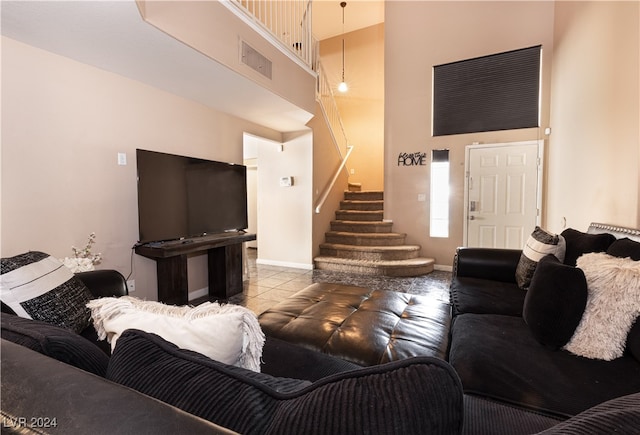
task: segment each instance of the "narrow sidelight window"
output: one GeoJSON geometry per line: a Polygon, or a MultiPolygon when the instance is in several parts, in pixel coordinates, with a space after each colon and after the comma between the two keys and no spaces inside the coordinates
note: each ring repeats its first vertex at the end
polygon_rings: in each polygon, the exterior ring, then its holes
{"type": "Polygon", "coordinates": [[[449,156],[449,150],[432,150],[430,193],[430,237],[449,237],[449,201],[450,197],[449,178],[450,169],[449,156]]]}

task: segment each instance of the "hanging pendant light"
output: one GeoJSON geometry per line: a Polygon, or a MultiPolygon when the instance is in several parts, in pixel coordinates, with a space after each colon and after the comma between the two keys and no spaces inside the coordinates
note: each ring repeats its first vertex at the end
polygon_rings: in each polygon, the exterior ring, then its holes
{"type": "Polygon", "coordinates": [[[344,66],[345,54],[344,28],[344,14],[345,8],[347,4],[344,0],[339,4],[342,8],[342,80],[338,86],[338,92],[344,93],[348,91],[348,86],[345,80],[345,70],[344,66]]]}

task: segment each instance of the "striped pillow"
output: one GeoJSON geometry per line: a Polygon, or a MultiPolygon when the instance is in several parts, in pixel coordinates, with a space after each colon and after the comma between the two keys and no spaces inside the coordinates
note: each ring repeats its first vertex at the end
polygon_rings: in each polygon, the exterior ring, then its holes
{"type": "Polygon", "coordinates": [[[45,253],[34,251],[18,255],[13,257],[0,259],[0,300],[20,317],[42,321],[81,333],[90,323],[90,312],[86,305],[92,297],[90,292],[84,284],[66,267],[57,259],[45,253]]]}
{"type": "Polygon", "coordinates": [[[526,290],[529,286],[537,265],[540,260],[547,255],[552,254],[562,263],[564,260],[566,249],[566,243],[564,237],[561,235],[552,234],[537,226],[528,239],[523,249],[515,274],[516,282],[520,288],[526,290]]]}

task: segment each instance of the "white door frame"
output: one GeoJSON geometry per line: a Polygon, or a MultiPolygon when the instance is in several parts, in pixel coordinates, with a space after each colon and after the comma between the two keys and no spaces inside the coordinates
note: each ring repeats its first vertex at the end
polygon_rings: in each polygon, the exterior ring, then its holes
{"type": "MultiPolygon", "coordinates": [[[[247,166],[247,171],[257,171],[259,163],[258,158],[258,147],[263,146],[274,146],[278,147],[282,145],[282,143],[247,132],[243,132],[243,160],[252,159],[256,162],[254,166],[247,166]]],[[[256,177],[254,186],[247,185],[249,199],[251,196],[250,188],[254,190],[253,195],[256,202],[248,205],[249,221],[250,230],[257,234],[259,226],[260,216],[257,205],[259,193],[260,192],[256,177]],[[255,215],[255,221],[251,221],[252,210],[255,215]]],[[[260,236],[255,241],[245,242],[245,246],[249,247],[258,248],[259,246],[260,236]]]]}
{"type": "Polygon", "coordinates": [[[464,211],[463,222],[463,246],[468,246],[469,197],[469,175],[470,153],[472,149],[504,147],[513,146],[534,145],[538,145],[537,168],[537,183],[536,206],[537,212],[536,221],[536,225],[541,225],[542,207],[543,172],[544,160],[544,140],[531,140],[525,141],[485,144],[473,144],[465,146],[465,165],[464,188],[464,203],[463,207],[464,211]]]}

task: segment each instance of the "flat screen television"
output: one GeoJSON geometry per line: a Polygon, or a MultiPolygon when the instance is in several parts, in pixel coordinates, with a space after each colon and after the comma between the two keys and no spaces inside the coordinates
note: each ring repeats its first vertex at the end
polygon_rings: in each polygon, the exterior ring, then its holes
{"type": "Polygon", "coordinates": [[[144,243],[183,239],[212,234],[244,230],[248,227],[246,166],[146,150],[136,149],[138,187],[139,243],[144,243]]]}

